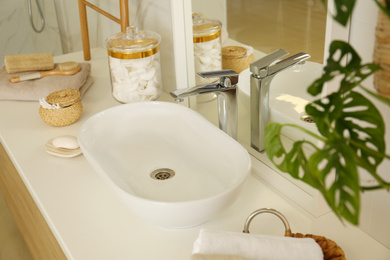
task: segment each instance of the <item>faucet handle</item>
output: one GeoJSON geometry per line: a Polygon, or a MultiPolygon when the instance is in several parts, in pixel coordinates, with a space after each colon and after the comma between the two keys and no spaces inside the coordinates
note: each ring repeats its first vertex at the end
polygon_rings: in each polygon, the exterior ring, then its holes
{"type": "Polygon", "coordinates": [[[225,81],[228,77],[230,80],[231,85],[235,85],[238,83],[239,75],[238,73],[233,70],[229,69],[227,70],[212,71],[200,72],[196,73],[203,78],[219,78],[220,80],[220,84],[226,87],[225,81]]]}
{"type": "Polygon", "coordinates": [[[254,75],[267,76],[268,74],[268,69],[271,64],[277,60],[289,54],[290,53],[282,49],[279,49],[275,51],[256,61],[250,64],[250,70],[254,75]],[[265,75],[264,73],[265,70],[265,75]]]}

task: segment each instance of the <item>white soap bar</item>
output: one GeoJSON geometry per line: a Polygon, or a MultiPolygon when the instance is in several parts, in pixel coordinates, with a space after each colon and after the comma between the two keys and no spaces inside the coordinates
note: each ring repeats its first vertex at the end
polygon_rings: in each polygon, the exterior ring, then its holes
{"type": "Polygon", "coordinates": [[[75,149],[79,148],[79,144],[77,138],[74,136],[67,135],[65,136],[61,136],[53,139],[52,143],[54,147],[58,148],[75,149]]]}

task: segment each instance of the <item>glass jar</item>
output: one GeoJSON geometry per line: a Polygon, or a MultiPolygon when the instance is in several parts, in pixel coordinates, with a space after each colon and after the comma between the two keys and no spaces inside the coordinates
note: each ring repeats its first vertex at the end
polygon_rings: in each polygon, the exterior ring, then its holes
{"type": "Polygon", "coordinates": [[[106,40],[106,45],[109,57],[109,66],[113,97],[118,101],[122,103],[126,103],[143,101],[156,100],[160,95],[162,91],[159,46],[161,39],[160,35],[154,32],[146,31],[138,31],[138,27],[128,27],[126,33],[121,32],[110,37],[106,40]]]}
{"type": "MultiPolygon", "coordinates": [[[[198,13],[193,13],[192,17],[193,25],[193,34],[194,52],[195,68],[195,72],[214,71],[222,69],[221,50],[221,23],[218,21],[204,18],[198,13]]],[[[207,84],[211,83],[215,81],[215,79],[205,79],[196,74],[196,84],[199,85],[207,84]]]]}

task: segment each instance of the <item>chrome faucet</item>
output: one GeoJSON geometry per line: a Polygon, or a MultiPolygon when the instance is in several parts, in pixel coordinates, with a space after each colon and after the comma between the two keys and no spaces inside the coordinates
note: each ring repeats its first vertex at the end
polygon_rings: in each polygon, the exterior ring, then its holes
{"type": "Polygon", "coordinates": [[[204,78],[219,78],[219,82],[208,85],[202,85],[189,88],[175,90],[170,92],[170,95],[178,101],[183,101],[184,98],[203,94],[212,93],[217,94],[219,128],[235,139],[237,139],[237,104],[236,95],[238,79],[239,74],[232,70],[220,70],[222,71],[200,72],[197,74],[204,78]]]}
{"type": "Polygon", "coordinates": [[[264,148],[263,144],[264,140],[264,134],[265,128],[268,123],[269,109],[269,94],[271,82],[275,75],[284,70],[294,65],[302,62],[310,58],[310,55],[302,52],[289,57],[272,65],[271,64],[290,53],[281,49],[279,49],[260,59],[250,64],[251,77],[250,82],[250,97],[251,129],[251,147],[259,152],[263,152],[264,148]]]}

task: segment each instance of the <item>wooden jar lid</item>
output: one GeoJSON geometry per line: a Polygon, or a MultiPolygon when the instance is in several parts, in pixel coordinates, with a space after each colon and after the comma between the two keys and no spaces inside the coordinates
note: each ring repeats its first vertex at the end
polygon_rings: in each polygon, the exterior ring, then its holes
{"type": "Polygon", "coordinates": [[[247,49],[243,47],[239,46],[226,46],[222,48],[222,56],[228,58],[241,58],[245,56],[247,52],[247,49]]]}
{"type": "Polygon", "coordinates": [[[243,70],[247,69],[254,60],[254,56],[252,52],[249,56],[245,47],[239,46],[226,46],[222,48],[222,69],[231,69],[237,72],[237,73],[241,73],[243,70]]]}
{"type": "Polygon", "coordinates": [[[50,125],[55,126],[64,126],[72,124],[78,120],[81,116],[83,108],[82,104],[80,100],[80,93],[78,90],[70,89],[66,89],[58,91],[49,94],[46,98],[46,102],[52,105],[56,105],[58,104],[61,108],[50,109],[40,106],[39,111],[40,116],[44,122],[50,125]]]}

